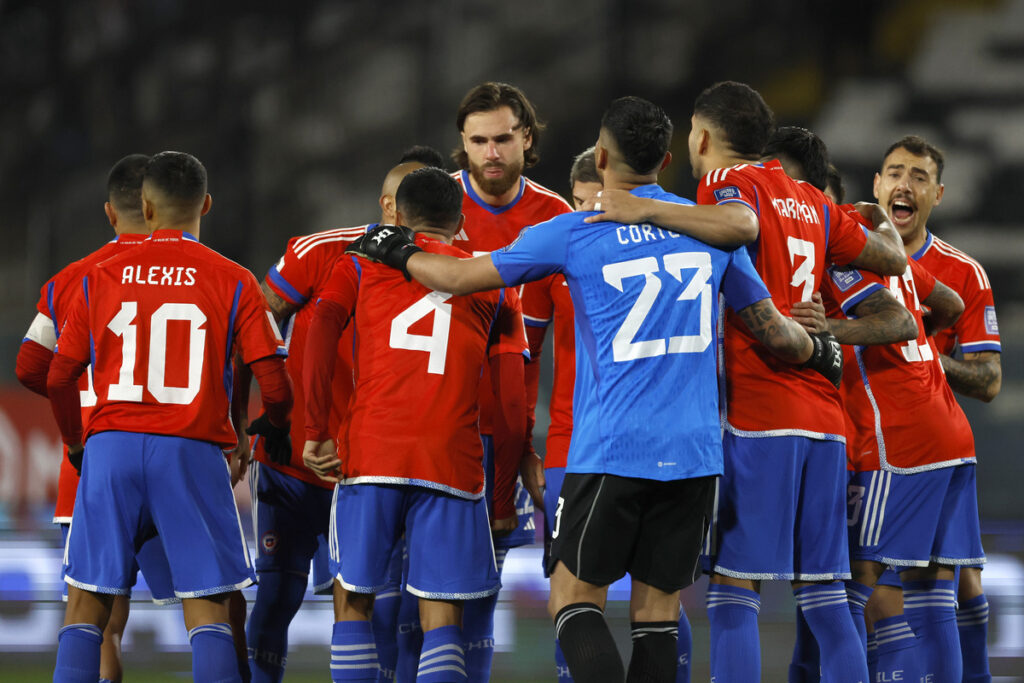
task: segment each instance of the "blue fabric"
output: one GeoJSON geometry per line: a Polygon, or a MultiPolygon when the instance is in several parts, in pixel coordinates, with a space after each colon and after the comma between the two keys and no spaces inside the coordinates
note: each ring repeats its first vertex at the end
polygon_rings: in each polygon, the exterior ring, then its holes
{"type": "Polygon", "coordinates": [[[250,477],[250,489],[255,510],[257,553],[255,566],[258,573],[270,571],[283,571],[301,574],[307,573],[321,543],[329,533],[330,517],[333,489],[326,489],[295,478],[261,462],[253,462],[250,477]]]}
{"type": "Polygon", "coordinates": [[[866,641],[867,637],[866,624],[864,613],[866,605],[874,589],[851,579],[845,582],[845,586],[850,613],[852,618],[863,648],[866,650],[866,641]]]}
{"type": "Polygon", "coordinates": [[[53,683],[95,683],[99,677],[101,644],[103,639],[101,630],[96,626],[88,624],[71,624],[60,629],[58,633],[58,648],[53,683]]]}
{"type": "Polygon", "coordinates": [[[846,590],[842,583],[836,582],[829,584],[812,584],[795,591],[794,595],[819,647],[822,679],[832,682],[865,683],[869,680],[865,648],[861,644],[849,609],[846,590]]]}
{"type": "Polygon", "coordinates": [[[414,681],[418,665],[423,638],[423,634],[419,620],[418,599],[407,591],[403,590],[400,600],[400,605],[398,617],[397,637],[398,657],[396,667],[396,678],[400,681],[414,681]]]}
{"type": "Polygon", "coordinates": [[[464,603],[462,633],[467,680],[473,683],[484,683],[490,679],[490,673],[494,650],[494,616],[497,604],[498,593],[474,600],[469,600],[464,603]]]}
{"type": "Polygon", "coordinates": [[[710,659],[712,680],[716,683],[757,683],[760,679],[761,659],[757,617],[761,606],[757,592],[733,586],[713,584],[708,589],[706,600],[710,629],[710,659]]]}
{"type": "Polygon", "coordinates": [[[691,679],[692,635],[692,631],[690,623],[685,612],[681,607],[678,621],[677,644],[677,662],[675,683],[690,683],[691,679]]]}
{"type": "Polygon", "coordinates": [[[787,683],[819,683],[821,679],[820,670],[819,648],[812,632],[801,610],[798,605],[795,614],[795,638],[792,659],[788,671],[787,683]]]}
{"type": "Polygon", "coordinates": [[[907,622],[905,615],[901,614],[896,616],[881,619],[874,623],[874,635],[877,646],[873,680],[884,681],[920,681],[924,673],[920,658],[922,653],[918,640],[907,622]]]}
{"type": "MultiPolygon", "coordinates": [[[[514,502],[518,519],[516,528],[508,534],[493,538],[494,548],[511,548],[533,543],[535,539],[536,531],[534,520],[534,503],[522,483],[522,478],[517,476],[514,492],[514,502]]],[[[494,444],[492,435],[481,434],[484,454],[483,459],[485,478],[485,496],[488,503],[487,510],[493,510],[492,504],[494,484],[494,444]]]]}
{"type": "Polygon", "coordinates": [[[933,675],[936,683],[947,681],[961,682],[963,665],[956,618],[954,583],[950,580],[904,581],[904,610],[907,620],[918,638],[923,655],[924,673],[933,675]]]}
{"type": "Polygon", "coordinates": [[[957,619],[963,665],[963,683],[986,683],[991,681],[988,658],[987,638],[988,628],[989,606],[986,596],[983,594],[959,604],[957,611],[957,619]]]}
{"type": "Polygon", "coordinates": [[[371,625],[377,649],[379,670],[377,681],[394,681],[398,650],[396,636],[398,625],[398,617],[402,594],[400,588],[387,588],[376,595],[371,618],[371,625]]]}
{"type": "Polygon", "coordinates": [[[281,682],[286,665],[288,646],[288,627],[302,603],[307,583],[305,576],[276,571],[260,573],[256,597],[246,628],[246,636],[253,681],[257,683],[276,683],[281,682]]]}
{"type": "Polygon", "coordinates": [[[560,642],[556,637],[555,642],[555,652],[556,678],[560,683],[567,683],[573,680],[569,667],[561,648],[560,642]]]}
{"type": "MultiPolygon", "coordinates": [[[[574,304],[576,327],[576,380],[574,394],[574,427],[566,471],[573,473],[603,473],[660,480],[670,480],[721,474],[722,464],[716,369],[718,293],[724,293],[729,304],[738,310],[770,296],[743,248],[725,252],[693,239],[646,224],[583,223],[589,212],[573,212],[525,229],[514,243],[491,254],[491,259],[505,283],[510,286],[558,272],[565,275],[574,304]],[[678,398],[686,397],[686,411],[678,410],[678,398]]],[[[632,194],[682,204],[693,203],[650,184],[633,189],[632,194]]]]}
{"type": "Polygon", "coordinates": [[[233,683],[242,681],[230,626],[226,623],[215,623],[196,627],[189,631],[189,638],[192,649],[192,660],[193,680],[197,683],[233,683]]]}
{"type": "Polygon", "coordinates": [[[331,644],[331,661],[330,666],[331,680],[336,681],[374,683],[378,676],[378,659],[370,621],[344,621],[334,623],[331,644]]]}
{"type": "Polygon", "coordinates": [[[468,680],[462,644],[464,640],[461,630],[458,626],[451,625],[433,629],[424,633],[422,646],[416,678],[417,683],[461,683],[468,680]]]}

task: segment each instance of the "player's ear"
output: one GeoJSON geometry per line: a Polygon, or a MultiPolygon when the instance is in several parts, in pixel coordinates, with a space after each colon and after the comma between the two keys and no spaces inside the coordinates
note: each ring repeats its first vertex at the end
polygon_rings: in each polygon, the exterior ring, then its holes
{"type": "Polygon", "coordinates": [[[659,171],[663,170],[670,164],[672,160],[672,156],[671,152],[666,152],[665,156],[659,168],[659,171]]]}
{"type": "MultiPolygon", "coordinates": [[[[388,222],[387,217],[395,214],[395,205],[394,196],[387,194],[382,194],[379,199],[379,203],[382,213],[382,218],[384,218],[384,222],[388,222]]],[[[395,224],[399,223],[396,219],[395,224]]]]}
{"type": "Polygon", "coordinates": [[[940,205],[944,192],[944,185],[940,183],[937,190],[936,195],[935,205],[940,205]]]}
{"type": "Polygon", "coordinates": [[[607,169],[608,163],[608,154],[607,149],[603,147],[600,143],[596,143],[594,148],[595,162],[595,167],[598,169],[603,170],[607,169]]]}
{"type": "Polygon", "coordinates": [[[706,127],[701,129],[698,140],[698,152],[701,156],[707,153],[712,141],[711,137],[711,133],[706,127]]]}
{"type": "Polygon", "coordinates": [[[524,151],[529,150],[532,146],[532,129],[528,128],[524,132],[524,151]]]}
{"type": "Polygon", "coordinates": [[[110,202],[106,202],[104,205],[104,210],[109,222],[112,227],[116,228],[118,218],[116,210],[110,202]]]}
{"type": "Polygon", "coordinates": [[[876,171],[873,182],[873,195],[875,199],[880,199],[879,194],[879,186],[881,178],[879,173],[876,171]]]}
{"type": "Polygon", "coordinates": [[[460,214],[459,218],[456,225],[453,235],[457,235],[462,229],[464,225],[465,221],[465,214],[460,214]]]}
{"type": "Polygon", "coordinates": [[[208,192],[204,199],[200,214],[200,216],[206,215],[209,211],[212,205],[212,197],[208,192]]]}
{"type": "Polygon", "coordinates": [[[152,220],[155,214],[155,210],[154,206],[150,200],[144,196],[142,198],[142,207],[144,220],[148,222],[152,220]]]}

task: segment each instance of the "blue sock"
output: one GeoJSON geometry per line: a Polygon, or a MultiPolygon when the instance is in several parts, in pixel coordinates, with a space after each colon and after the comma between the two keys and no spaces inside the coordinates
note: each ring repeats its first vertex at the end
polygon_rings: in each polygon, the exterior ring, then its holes
{"type": "Polygon", "coordinates": [[[873,592],[873,588],[852,580],[846,580],[845,587],[849,610],[862,645],[866,649],[867,632],[864,611],[868,600],[873,592]]]}
{"type": "Polygon", "coordinates": [[[564,683],[570,683],[573,679],[569,667],[561,648],[560,642],[556,637],[555,644],[556,677],[559,682],[564,683]]]}
{"type": "Polygon", "coordinates": [[[963,683],[987,683],[991,681],[988,658],[987,641],[989,606],[986,595],[982,594],[970,600],[960,604],[957,610],[957,622],[960,640],[963,666],[963,683]]]}
{"type": "Polygon", "coordinates": [[[867,633],[866,648],[866,656],[870,678],[873,682],[877,680],[878,648],[875,632],[867,633]]]}
{"type": "Polygon", "coordinates": [[[874,634],[877,645],[876,680],[887,681],[918,681],[923,673],[920,658],[919,642],[908,623],[903,614],[881,619],[874,623],[874,634]]]}
{"type": "Polygon", "coordinates": [[[869,674],[866,661],[866,653],[855,628],[849,609],[845,587],[839,581],[828,584],[817,584],[806,586],[796,591],[794,595],[819,647],[822,678],[831,682],[869,683],[869,674]]]}
{"type": "Polygon", "coordinates": [[[675,683],[690,683],[691,673],[692,632],[690,623],[685,612],[681,607],[678,622],[677,657],[676,678],[675,683]]]}
{"type": "Polygon", "coordinates": [[[71,624],[58,630],[58,646],[54,678],[54,683],[95,683],[99,677],[101,644],[103,640],[102,630],[92,624],[71,624]]]}
{"type": "Polygon", "coordinates": [[[949,580],[929,581],[903,581],[904,611],[908,622],[920,640],[920,647],[923,654],[924,673],[933,675],[935,681],[961,681],[963,666],[956,617],[954,583],[949,580]]]}
{"type": "Polygon", "coordinates": [[[712,679],[717,683],[756,683],[760,681],[761,659],[757,618],[760,607],[759,595],[754,591],[722,584],[711,584],[708,589],[706,599],[710,630],[710,658],[712,679]]]}
{"type": "Polygon", "coordinates": [[[370,621],[356,621],[342,621],[334,623],[331,645],[331,662],[330,666],[331,680],[335,682],[339,681],[373,683],[378,679],[378,663],[375,643],[370,621]]]}
{"type": "Polygon", "coordinates": [[[301,605],[307,585],[306,577],[286,572],[260,572],[256,597],[246,628],[246,637],[253,683],[279,683],[282,679],[286,664],[288,645],[288,627],[301,605]]]}
{"type": "Polygon", "coordinates": [[[793,653],[788,674],[788,683],[820,683],[820,665],[818,645],[810,628],[801,610],[798,605],[795,615],[795,639],[793,653]]]}
{"type": "Polygon", "coordinates": [[[241,680],[231,628],[228,623],[215,623],[195,627],[189,631],[188,635],[192,650],[192,662],[193,678],[196,683],[220,683],[237,682],[241,680]]]}
{"type": "Polygon", "coordinates": [[[463,683],[468,680],[465,659],[462,646],[464,636],[459,626],[451,625],[433,629],[424,633],[420,660],[415,680],[419,683],[463,683]]]}
{"type": "Polygon", "coordinates": [[[494,615],[497,603],[498,593],[486,597],[464,601],[462,633],[467,679],[471,683],[486,683],[489,679],[494,650],[494,615]]]}
{"type": "Polygon", "coordinates": [[[407,591],[403,590],[400,600],[397,631],[397,643],[398,653],[396,667],[396,678],[400,681],[414,681],[418,665],[423,636],[419,619],[418,598],[407,591]]]}
{"type": "Polygon", "coordinates": [[[400,589],[383,591],[377,595],[373,607],[371,623],[377,650],[379,669],[378,682],[394,681],[398,654],[397,634],[398,626],[398,618],[402,594],[400,589]]]}

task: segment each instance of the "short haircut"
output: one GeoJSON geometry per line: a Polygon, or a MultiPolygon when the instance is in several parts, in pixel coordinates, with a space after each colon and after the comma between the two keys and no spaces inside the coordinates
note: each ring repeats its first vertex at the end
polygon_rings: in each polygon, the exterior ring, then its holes
{"type": "Polygon", "coordinates": [[[416,145],[404,151],[398,163],[400,164],[417,162],[427,166],[444,169],[445,165],[445,161],[440,152],[430,146],[420,145],[416,145]]]}
{"type": "Polygon", "coordinates": [[[838,204],[844,203],[846,192],[842,177],[838,169],[835,165],[830,163],[828,168],[827,177],[827,188],[830,189],[838,204]]]}
{"type": "Polygon", "coordinates": [[[192,155],[183,152],[165,151],[153,156],[150,160],[146,168],[144,181],[153,185],[169,202],[184,208],[201,204],[207,192],[207,173],[202,163],[192,155]]]}
{"type": "Polygon", "coordinates": [[[638,174],[646,174],[657,170],[669,149],[673,130],[673,124],[665,112],[658,106],[642,98],[631,96],[615,99],[602,116],[601,126],[614,140],[626,164],[638,174]]]}
{"type": "Polygon", "coordinates": [[[823,141],[813,132],[805,128],[794,126],[784,126],[776,129],[764,147],[763,156],[770,157],[785,156],[798,163],[803,169],[805,177],[800,178],[822,191],[827,186],[829,161],[828,151],[823,141]]]}
{"type": "Polygon", "coordinates": [[[569,182],[570,191],[576,182],[598,183],[602,183],[602,180],[596,169],[595,147],[591,146],[576,156],[573,162],[570,173],[569,182]]]}
{"type": "Polygon", "coordinates": [[[936,182],[941,182],[942,173],[944,168],[944,155],[938,148],[928,142],[922,137],[914,135],[908,135],[898,140],[888,147],[882,159],[882,163],[895,150],[899,148],[905,149],[916,156],[925,157],[929,157],[935,162],[937,169],[937,173],[936,182]]]}
{"type": "Polygon", "coordinates": [[[130,154],[119,160],[111,169],[107,178],[107,192],[108,200],[117,210],[124,211],[137,212],[141,216],[142,209],[141,190],[147,164],[151,157],[141,154],[130,154]]]}
{"type": "MultiPolygon", "coordinates": [[[[466,118],[473,113],[494,111],[504,107],[509,107],[518,120],[525,133],[532,136],[532,145],[524,152],[524,164],[527,169],[539,163],[539,145],[541,134],[545,126],[537,117],[534,107],[521,90],[513,85],[497,82],[486,82],[471,89],[464,97],[458,108],[456,122],[459,133],[463,131],[466,118]]],[[[469,168],[468,157],[464,149],[460,147],[452,152],[452,159],[463,169],[469,168]]]]}
{"type": "Polygon", "coordinates": [[[726,141],[736,154],[750,159],[759,158],[774,129],[774,114],[757,91],[745,84],[732,81],[723,81],[715,84],[706,89],[697,97],[694,107],[694,114],[704,119],[719,129],[726,141]]]}
{"type": "Polygon", "coordinates": [[[397,210],[402,213],[406,222],[416,226],[427,225],[454,231],[462,212],[463,196],[463,188],[446,172],[436,167],[425,167],[408,173],[398,187],[395,197],[397,210]]]}

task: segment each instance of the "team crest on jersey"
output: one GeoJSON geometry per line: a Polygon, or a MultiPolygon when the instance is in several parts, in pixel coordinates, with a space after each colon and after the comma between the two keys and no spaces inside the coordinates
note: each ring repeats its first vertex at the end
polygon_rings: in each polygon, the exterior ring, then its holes
{"type": "Polygon", "coordinates": [[[829,269],[831,278],[840,291],[845,292],[857,283],[861,281],[863,277],[858,271],[847,268],[836,268],[834,267],[829,269]]]}
{"type": "Polygon", "coordinates": [[[994,306],[986,306],[985,309],[984,316],[986,331],[990,334],[999,334],[998,325],[994,306]]]}
{"type": "Polygon", "coordinates": [[[730,186],[714,190],[713,194],[717,202],[720,202],[729,199],[739,198],[741,194],[737,186],[730,186]]]}
{"type": "Polygon", "coordinates": [[[261,546],[264,553],[270,555],[274,554],[276,552],[278,545],[278,535],[274,532],[266,532],[261,539],[261,546]]]}

